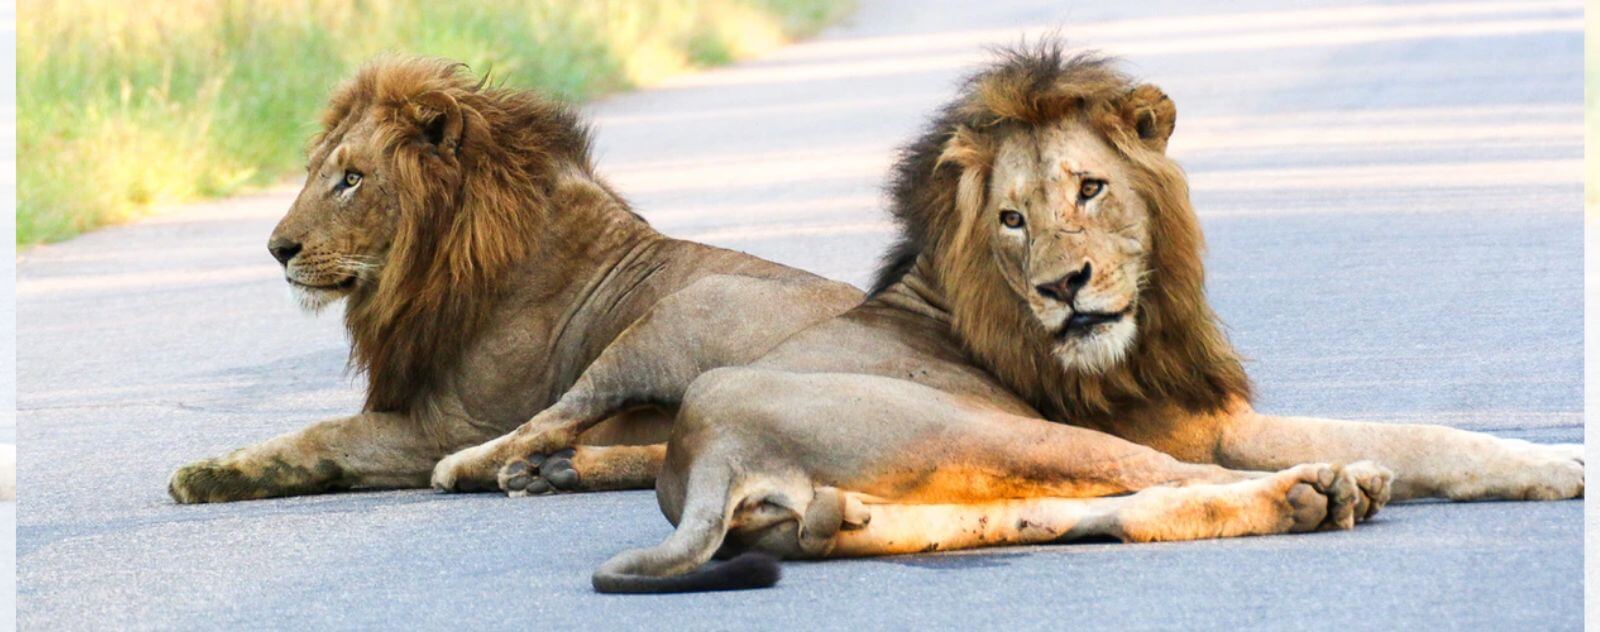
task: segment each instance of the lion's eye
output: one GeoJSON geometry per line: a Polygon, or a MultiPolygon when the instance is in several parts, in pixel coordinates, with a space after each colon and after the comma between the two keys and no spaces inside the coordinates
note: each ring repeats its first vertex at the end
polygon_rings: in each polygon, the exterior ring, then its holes
{"type": "Polygon", "coordinates": [[[1085,200],[1093,198],[1102,192],[1106,185],[1106,181],[1095,179],[1084,179],[1080,185],[1079,195],[1081,199],[1085,200]]]}
{"type": "Polygon", "coordinates": [[[1000,221],[1005,227],[1014,229],[1022,227],[1025,223],[1023,216],[1018,212],[1010,210],[1005,210],[1000,213],[1000,221]]]}
{"type": "Polygon", "coordinates": [[[343,180],[343,185],[347,188],[352,188],[358,185],[362,179],[362,174],[353,170],[351,171],[346,171],[343,180]]]}

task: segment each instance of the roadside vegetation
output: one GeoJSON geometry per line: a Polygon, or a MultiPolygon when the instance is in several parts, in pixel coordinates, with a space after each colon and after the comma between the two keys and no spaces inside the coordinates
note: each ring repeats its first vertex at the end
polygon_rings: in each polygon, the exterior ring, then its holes
{"type": "Polygon", "coordinates": [[[561,99],[579,101],[760,52],[818,30],[850,10],[851,0],[496,0],[461,2],[414,0],[167,0],[157,3],[107,2],[99,0],[22,0],[18,17],[18,243],[24,245],[63,239],[92,228],[138,216],[159,205],[228,194],[242,188],[274,182],[300,168],[304,143],[329,89],[368,58],[385,51],[456,58],[508,85],[540,89],[561,99]]]}

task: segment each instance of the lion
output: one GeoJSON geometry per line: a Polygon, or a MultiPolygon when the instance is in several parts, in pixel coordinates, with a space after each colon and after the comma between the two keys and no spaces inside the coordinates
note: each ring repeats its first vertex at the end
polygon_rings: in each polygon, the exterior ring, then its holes
{"type": "Polygon", "coordinates": [[[1574,498],[1584,491],[1580,445],[1537,445],[1444,427],[1276,417],[1252,409],[1250,382],[1205,298],[1201,234],[1182,170],[1165,154],[1177,107],[1158,87],[1133,81],[1104,56],[1065,54],[1059,42],[1015,49],[970,79],[920,138],[904,150],[893,174],[892,209],[902,231],[865,303],[794,335],[751,364],[708,371],[693,381],[682,402],[657,484],[658,502],[677,530],[657,547],[619,553],[596,571],[592,585],[601,592],[660,592],[758,587],[778,580],[774,559],[882,555],[1104,537],[1137,543],[1351,528],[1394,500],[1434,496],[1458,500],[1574,498]],[[715,556],[736,555],[729,564],[703,566],[715,556]]]}
{"type": "MultiPolygon", "coordinates": [[[[457,63],[430,58],[386,58],[370,63],[335,91],[310,148],[306,184],[271,236],[268,247],[303,306],[314,311],[344,300],[352,366],[368,376],[362,410],[178,469],[170,479],[169,493],[179,503],[220,502],[361,488],[425,488],[440,457],[501,435],[559,401],[564,410],[594,410],[594,425],[567,460],[585,466],[581,481],[568,474],[550,479],[570,491],[648,487],[660,466],[666,425],[686,386],[702,370],[747,363],[789,335],[860,303],[860,290],[742,253],[663,236],[651,227],[595,172],[587,127],[571,109],[526,91],[484,86],[457,63]]],[[[495,482],[493,469],[478,479],[463,477],[460,486],[495,482]]]]}

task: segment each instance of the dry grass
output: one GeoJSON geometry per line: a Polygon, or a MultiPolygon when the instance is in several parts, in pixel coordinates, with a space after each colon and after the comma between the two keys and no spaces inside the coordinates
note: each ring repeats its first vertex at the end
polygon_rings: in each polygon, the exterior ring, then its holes
{"type": "Polygon", "coordinates": [[[96,226],[137,216],[155,205],[223,194],[277,179],[299,167],[304,142],[328,90],[363,61],[380,52],[416,53],[460,59],[510,85],[535,88],[575,101],[650,82],[664,76],[757,53],[820,28],[849,9],[850,0],[496,0],[445,3],[415,0],[168,0],[154,4],[89,0],[22,0],[18,18],[18,244],[59,240],[96,226]]]}

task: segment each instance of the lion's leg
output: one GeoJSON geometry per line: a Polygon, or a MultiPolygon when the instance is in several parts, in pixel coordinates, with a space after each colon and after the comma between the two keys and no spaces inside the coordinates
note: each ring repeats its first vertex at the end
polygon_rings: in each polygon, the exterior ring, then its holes
{"type": "Polygon", "coordinates": [[[836,290],[755,277],[719,275],[705,278],[668,297],[614,339],[555,403],[506,435],[448,456],[436,466],[432,485],[446,491],[491,488],[510,477],[507,468],[515,462],[578,446],[581,433],[626,409],[642,405],[675,407],[692,381],[708,369],[749,363],[789,335],[838,311],[836,290]]]}
{"type": "Polygon", "coordinates": [[[1301,461],[1347,462],[1370,459],[1394,470],[1393,498],[1441,497],[1458,500],[1503,499],[1562,499],[1582,496],[1584,487],[1582,446],[1578,444],[1550,445],[1536,444],[1436,425],[1393,424],[1260,415],[1248,409],[1222,423],[1215,461],[1229,467],[1274,468],[1301,461]]]}
{"type": "Polygon", "coordinates": [[[799,529],[789,524],[762,525],[760,533],[733,533],[732,538],[785,557],[857,557],[1059,542],[1103,536],[1129,542],[1175,541],[1301,532],[1339,527],[1330,521],[1329,509],[1341,492],[1338,468],[1325,464],[1303,465],[1254,479],[1224,484],[1199,484],[1181,487],[1152,487],[1128,496],[1089,499],[1048,497],[999,500],[966,504],[898,504],[830,488],[819,488],[802,516],[795,512],[799,529]],[[820,542],[809,542],[807,538],[827,538],[820,542]]]}
{"type": "MultiPolygon", "coordinates": [[[[1052,497],[1061,498],[1091,498],[1181,486],[1220,485],[1258,479],[1275,470],[1293,468],[1299,462],[1273,468],[1229,469],[1209,464],[1186,463],[1159,451],[1098,431],[999,414],[972,413],[970,418],[942,429],[943,439],[949,446],[931,475],[908,461],[890,471],[917,473],[918,487],[901,487],[896,498],[924,502],[974,501],[1001,498],[1052,497]]],[[[1329,521],[1342,529],[1371,517],[1388,502],[1391,473],[1370,461],[1332,468],[1336,480],[1322,489],[1331,497],[1329,521]]],[[[875,481],[875,486],[900,486],[892,479],[875,481]]]]}
{"type": "Polygon", "coordinates": [[[628,405],[628,396],[641,390],[637,385],[628,390],[597,391],[589,372],[608,373],[613,363],[597,360],[595,365],[556,403],[511,432],[447,456],[434,467],[431,482],[436,489],[448,491],[471,491],[504,489],[498,483],[509,474],[510,465],[576,447],[583,432],[602,422],[628,405]]]}
{"type": "MultiPolygon", "coordinates": [[[[1261,472],[1234,471],[1216,465],[1184,462],[1166,453],[1104,433],[1000,411],[911,381],[864,375],[800,373],[741,368],[708,372],[690,390],[673,435],[694,430],[720,437],[734,437],[763,451],[804,461],[793,465],[840,488],[897,502],[932,504],[962,504],[1035,497],[1088,498],[1132,493],[1151,487],[1240,482],[1266,476],[1261,472]]],[[[1333,522],[1346,527],[1378,510],[1383,501],[1364,502],[1359,486],[1367,480],[1386,491],[1383,470],[1365,463],[1361,468],[1337,468],[1333,522]]]]}
{"type": "Polygon", "coordinates": [[[666,443],[648,445],[578,446],[546,455],[539,455],[514,461],[501,471],[500,488],[509,492],[512,497],[562,492],[601,491],[652,488],[666,453],[666,443]]]}
{"type": "Polygon", "coordinates": [[[990,411],[954,410],[939,424],[941,444],[922,454],[908,453],[907,460],[919,461],[934,453],[938,458],[918,464],[909,462],[889,471],[912,472],[915,486],[907,486],[891,477],[878,483],[902,488],[896,498],[921,502],[947,502],[1019,497],[1091,498],[1136,492],[1150,487],[1235,482],[1261,476],[1259,472],[1232,470],[1211,464],[1188,463],[1151,448],[1099,431],[990,411]]]}
{"type": "Polygon", "coordinates": [[[365,413],[349,417],[323,421],[228,454],[191,463],[175,471],[169,483],[169,494],[180,503],[220,502],[317,493],[347,488],[426,488],[430,470],[439,457],[455,447],[483,436],[464,425],[442,432],[427,432],[420,422],[397,414],[365,413]]]}

